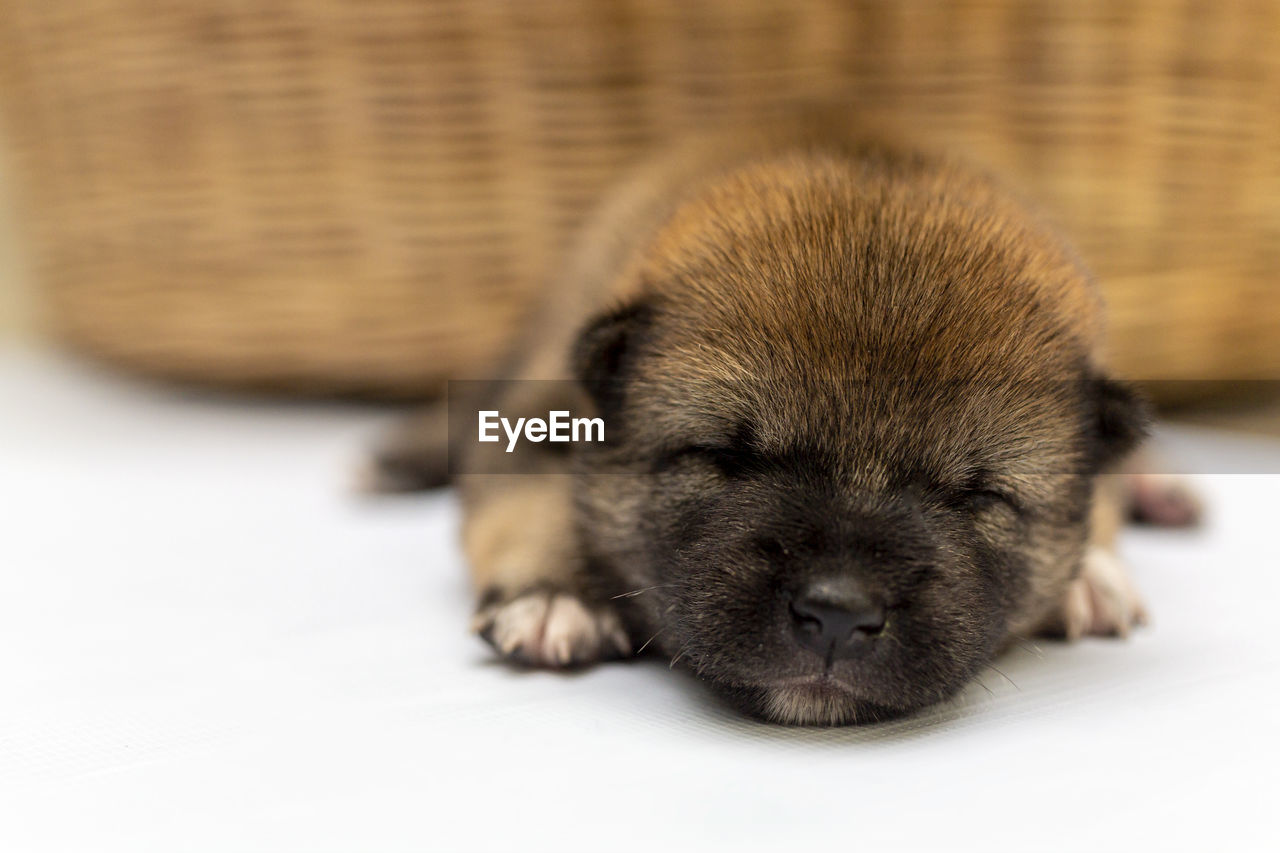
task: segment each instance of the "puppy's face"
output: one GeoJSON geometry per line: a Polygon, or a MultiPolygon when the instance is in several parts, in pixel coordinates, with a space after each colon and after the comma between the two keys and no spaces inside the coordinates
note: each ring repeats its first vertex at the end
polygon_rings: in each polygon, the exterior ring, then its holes
{"type": "Polygon", "coordinates": [[[677,214],[641,275],[643,285],[623,308],[599,319],[583,333],[578,354],[581,375],[606,418],[608,443],[577,453],[581,531],[589,553],[631,597],[633,630],[653,635],[652,647],[686,664],[750,713],[781,722],[831,724],[884,719],[941,700],[959,689],[987,663],[1008,635],[1032,629],[1077,569],[1085,543],[1093,474],[1137,438],[1140,411],[1128,393],[1090,373],[1084,317],[1070,299],[1079,272],[1039,236],[940,213],[934,189],[922,196],[862,198],[867,176],[845,176],[827,164],[790,163],[742,176],[677,214]]]}

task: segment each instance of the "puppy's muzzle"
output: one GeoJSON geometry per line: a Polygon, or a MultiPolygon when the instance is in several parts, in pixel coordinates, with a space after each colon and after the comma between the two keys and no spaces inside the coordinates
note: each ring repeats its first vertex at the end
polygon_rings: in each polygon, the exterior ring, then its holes
{"type": "Polygon", "coordinates": [[[861,586],[854,578],[842,576],[825,576],[809,580],[797,591],[790,604],[793,633],[801,646],[816,653],[830,663],[833,659],[851,658],[863,654],[884,630],[886,619],[884,605],[861,586]]]}

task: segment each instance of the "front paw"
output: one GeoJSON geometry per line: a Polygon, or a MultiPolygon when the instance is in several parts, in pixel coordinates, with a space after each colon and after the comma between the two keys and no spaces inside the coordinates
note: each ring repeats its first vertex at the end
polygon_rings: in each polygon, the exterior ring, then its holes
{"type": "Polygon", "coordinates": [[[527,666],[558,669],[588,665],[603,660],[631,655],[631,645],[616,613],[611,607],[587,604],[575,595],[565,592],[536,590],[494,603],[482,602],[471,628],[490,644],[502,658],[527,666]]]}
{"type": "Polygon", "coordinates": [[[1083,636],[1127,636],[1132,627],[1145,624],[1148,616],[1123,564],[1115,554],[1103,548],[1093,547],[1086,554],[1080,575],[1070,583],[1056,612],[1047,624],[1045,632],[1075,640],[1083,636]]]}

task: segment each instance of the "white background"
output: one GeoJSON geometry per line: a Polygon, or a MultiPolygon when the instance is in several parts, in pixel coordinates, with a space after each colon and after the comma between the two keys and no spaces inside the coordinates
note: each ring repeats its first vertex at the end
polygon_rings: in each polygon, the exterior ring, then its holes
{"type": "MultiPolygon", "coordinates": [[[[789,730],[738,719],[689,678],[657,661],[612,665],[574,676],[507,671],[466,630],[469,608],[452,495],[362,501],[344,489],[360,450],[387,416],[337,407],[250,403],[128,383],[42,356],[7,350],[0,359],[0,850],[234,850],[965,850],[1276,849],[1278,608],[1280,600],[1279,475],[1198,476],[1213,513],[1207,529],[1192,533],[1132,531],[1123,544],[1155,621],[1129,641],[1042,642],[1006,655],[956,702],[920,717],[871,729],[789,730]]],[[[1204,469],[1280,470],[1280,446],[1181,430],[1165,436],[1174,452],[1204,469]]]]}

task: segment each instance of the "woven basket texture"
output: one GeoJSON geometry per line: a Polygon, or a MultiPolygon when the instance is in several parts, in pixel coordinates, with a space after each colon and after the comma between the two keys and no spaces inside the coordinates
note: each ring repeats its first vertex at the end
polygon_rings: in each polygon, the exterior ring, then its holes
{"type": "Polygon", "coordinates": [[[1105,285],[1112,311],[1113,358],[1121,372],[1140,378],[1280,377],[1280,6],[1273,2],[927,0],[307,0],[8,0],[0,17],[0,105],[32,258],[58,333],[77,347],[153,374],[225,385],[398,396],[432,393],[446,378],[482,375],[513,331],[602,189],[645,153],[698,127],[764,121],[799,100],[833,98],[897,116],[1009,178],[1064,226],[1105,285]]]}

